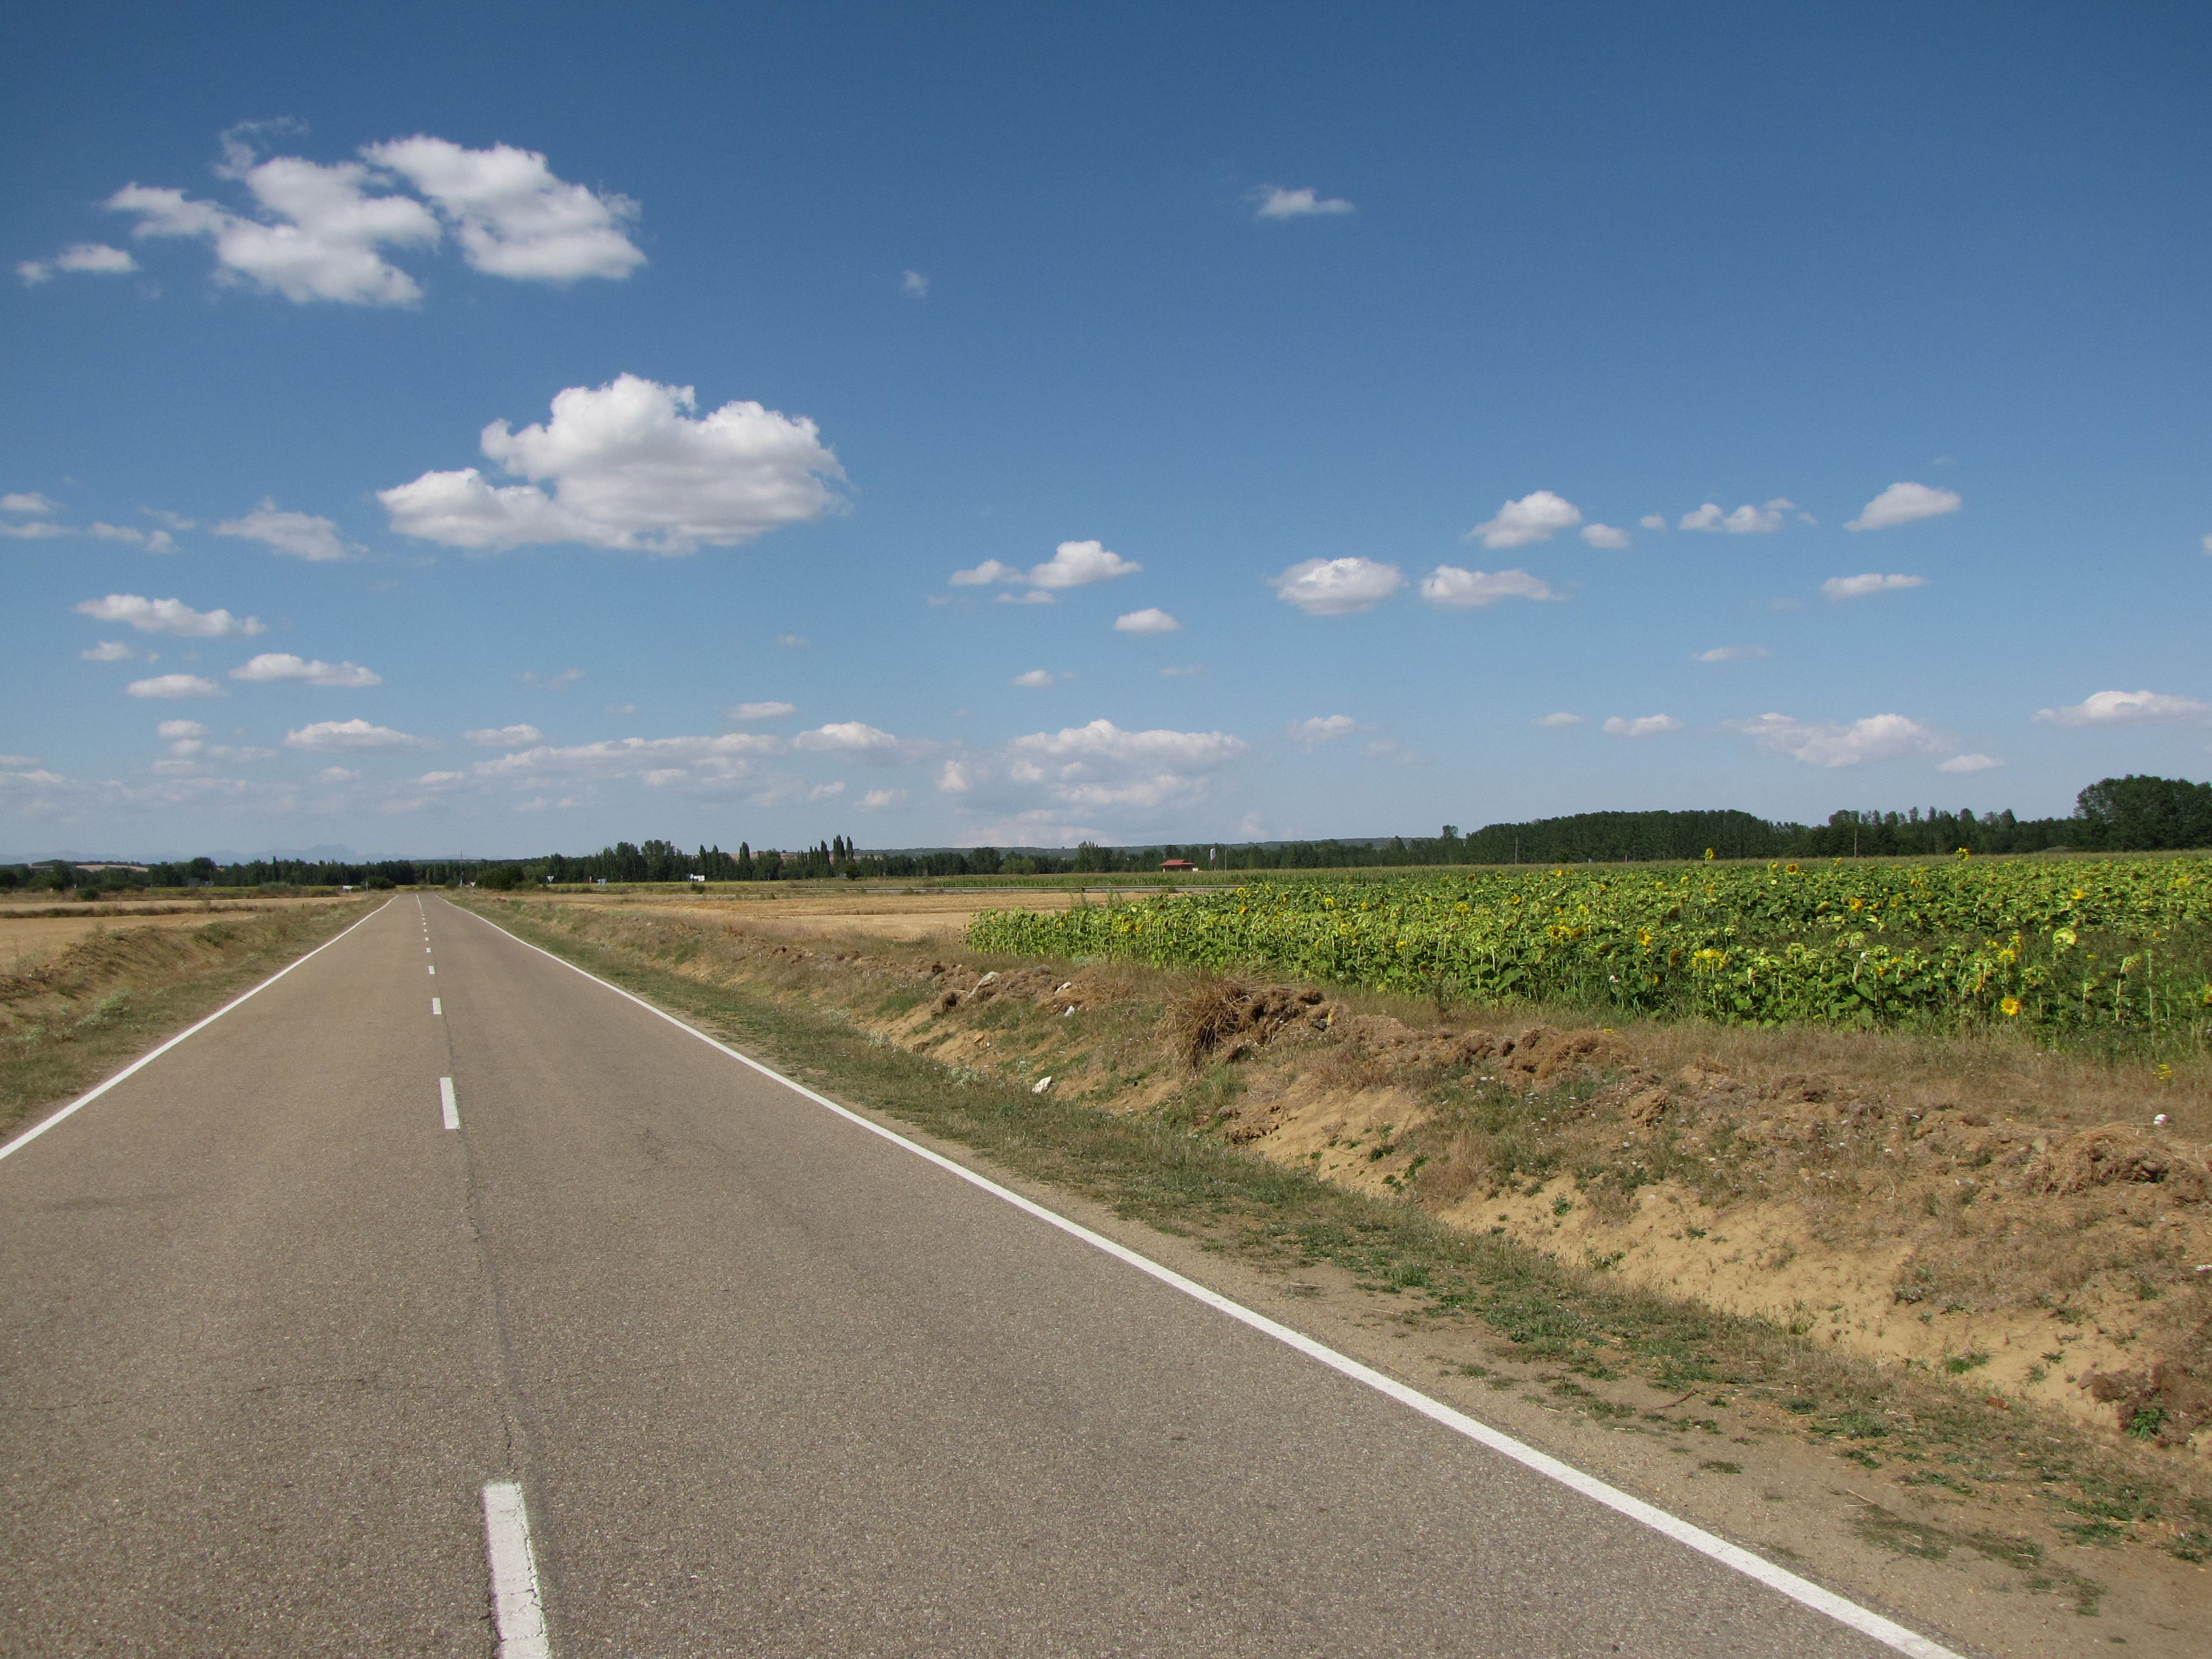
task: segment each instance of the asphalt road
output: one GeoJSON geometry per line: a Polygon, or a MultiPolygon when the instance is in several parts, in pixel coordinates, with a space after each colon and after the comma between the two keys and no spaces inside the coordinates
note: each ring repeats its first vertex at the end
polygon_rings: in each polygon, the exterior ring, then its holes
{"type": "MultiPolygon", "coordinates": [[[[0,1653],[48,1655],[491,1654],[497,1643],[483,1489],[520,1486],[552,1655],[1061,1656],[1869,1656],[1890,1650],[1422,1416],[758,1075],[641,1008],[442,902],[404,897],[0,1164],[0,1653]]],[[[526,1601],[508,1597],[511,1659],[532,1653],[526,1601]]]]}

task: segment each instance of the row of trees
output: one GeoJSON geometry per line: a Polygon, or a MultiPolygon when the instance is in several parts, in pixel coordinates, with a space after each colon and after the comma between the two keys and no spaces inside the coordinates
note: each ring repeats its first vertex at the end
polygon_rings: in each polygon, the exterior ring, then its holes
{"type": "Polygon", "coordinates": [[[2009,811],[1978,817],[1970,810],[1838,811],[1821,826],[1767,821],[1741,811],[1600,812],[1486,826],[1467,835],[1447,824],[1436,837],[1114,848],[1085,841],[1071,853],[978,848],[864,854],[842,835],[798,851],[702,846],[689,852],[668,841],[622,842],[592,854],[513,860],[248,861],[219,866],[208,858],[133,869],[86,870],[60,860],[0,868],[0,889],[122,892],[134,888],[449,885],[466,881],[504,890],[543,884],[772,881],[836,878],[893,879],[981,875],[1156,873],[1164,861],[1183,859],[1200,870],[1249,871],[1470,864],[1624,862],[1715,858],[1858,857],[2021,853],[2053,849],[2147,850],[2212,848],[2212,784],[2133,775],[2102,781],[2081,792],[2070,817],[2021,821],[2009,811]]]}

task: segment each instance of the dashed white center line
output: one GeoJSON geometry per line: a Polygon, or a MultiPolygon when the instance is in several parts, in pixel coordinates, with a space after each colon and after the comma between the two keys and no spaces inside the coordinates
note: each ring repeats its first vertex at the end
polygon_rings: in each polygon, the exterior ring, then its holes
{"type": "Polygon", "coordinates": [[[522,1490],[516,1482],[494,1481],[483,1487],[483,1497],[494,1616],[499,1639],[498,1659],[550,1659],[544,1607],[522,1490]]]}
{"type": "Polygon", "coordinates": [[[434,976],[435,973],[435,969],[434,965],[429,965],[427,969],[428,975],[434,976]]]}
{"type": "Polygon", "coordinates": [[[453,1081],[450,1078],[441,1078],[439,1085],[443,1124],[447,1130],[458,1130],[460,1125],[456,1096],[453,1081]]]}
{"type": "Polygon", "coordinates": [[[441,999],[434,996],[431,1000],[431,1007],[434,1017],[442,1017],[442,1012],[441,999]]]}

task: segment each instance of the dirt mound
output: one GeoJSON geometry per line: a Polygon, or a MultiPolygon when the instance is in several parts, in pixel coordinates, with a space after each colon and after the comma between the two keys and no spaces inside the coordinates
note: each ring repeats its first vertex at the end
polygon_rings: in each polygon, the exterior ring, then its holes
{"type": "MultiPolygon", "coordinates": [[[[2091,1397],[2116,1407],[2117,1426],[2129,1437],[2166,1445],[2185,1444],[2197,1430],[2212,1423],[2212,1385],[2184,1362],[2158,1362],[2145,1370],[2098,1373],[2087,1379],[2091,1397]]],[[[2207,1332],[2198,1332],[2200,1352],[2207,1346],[2207,1332]]]]}
{"type": "Polygon", "coordinates": [[[1230,980],[1200,985],[1168,1006],[1163,1028],[1170,1047],[1186,1064],[1195,1067],[1216,1054],[1226,1060],[1241,1060],[1296,1026],[1312,1031],[1329,1030],[1333,1013],[1321,991],[1284,985],[1253,986],[1240,981],[1230,980]]]}
{"type": "Polygon", "coordinates": [[[2068,1194],[2124,1183],[2158,1184],[2179,1202],[2202,1201],[2206,1195],[2208,1175],[2205,1166],[2185,1152],[2139,1127],[2116,1122],[2079,1132],[2051,1147],[2046,1156],[2028,1175],[2027,1184],[2041,1192],[2068,1194]]]}

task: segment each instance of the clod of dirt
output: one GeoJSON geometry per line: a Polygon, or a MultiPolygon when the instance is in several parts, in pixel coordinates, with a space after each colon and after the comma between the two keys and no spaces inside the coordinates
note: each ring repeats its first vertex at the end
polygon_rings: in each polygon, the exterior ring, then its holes
{"type": "Polygon", "coordinates": [[[2112,1123],[2072,1134],[2054,1146],[2028,1176],[2028,1185],[2045,1193],[2070,1194],[2124,1183],[2160,1184],[2179,1202],[2202,1201],[2207,1194],[2208,1172],[2203,1165],[2177,1149],[2126,1123],[2112,1123]]]}
{"type": "Polygon", "coordinates": [[[2124,1434],[2165,1445],[2179,1445],[2188,1441],[2193,1431],[2212,1421],[2212,1387],[2181,1362],[2158,1362],[2146,1370],[2092,1374],[2087,1382],[2093,1399],[2116,1405],[2118,1425],[2124,1434]]]}
{"type": "Polygon", "coordinates": [[[1241,1058],[1294,1027],[1326,1030],[1331,1022],[1327,1002],[1320,991],[1288,986],[1255,987],[1240,981],[1228,980],[1202,985],[1168,1008],[1164,1024],[1169,1044],[1186,1064],[1196,1066],[1218,1050],[1230,1059],[1241,1058]]]}

